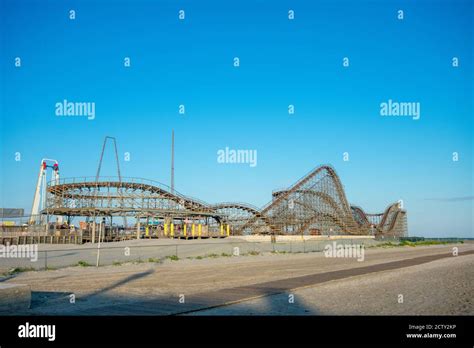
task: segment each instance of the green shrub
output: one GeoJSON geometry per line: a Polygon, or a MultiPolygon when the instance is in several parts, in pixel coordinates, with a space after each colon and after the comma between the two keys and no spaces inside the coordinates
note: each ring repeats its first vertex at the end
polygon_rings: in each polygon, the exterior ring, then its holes
{"type": "Polygon", "coordinates": [[[247,253],[249,254],[247,255],[255,256],[260,254],[260,252],[256,251],[251,251],[247,253]]]}
{"type": "Polygon", "coordinates": [[[35,269],[31,267],[19,267],[11,269],[7,272],[7,275],[13,275],[19,273],[31,271],[34,271],[35,269]]]}
{"type": "Polygon", "coordinates": [[[77,266],[86,267],[91,266],[90,264],[85,261],[81,260],[77,263],[77,266]]]}
{"type": "Polygon", "coordinates": [[[162,261],[161,259],[157,258],[150,258],[149,257],[148,262],[153,263],[161,263],[162,261]]]}

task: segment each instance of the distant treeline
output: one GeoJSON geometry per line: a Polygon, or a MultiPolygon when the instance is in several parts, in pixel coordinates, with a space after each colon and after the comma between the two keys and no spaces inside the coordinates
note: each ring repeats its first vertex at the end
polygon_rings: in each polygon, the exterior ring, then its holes
{"type": "Polygon", "coordinates": [[[423,237],[418,237],[415,236],[411,237],[400,237],[400,241],[408,241],[412,242],[423,241],[440,241],[453,242],[467,240],[474,240],[474,238],[465,238],[449,237],[443,238],[429,237],[427,238],[423,237]]]}

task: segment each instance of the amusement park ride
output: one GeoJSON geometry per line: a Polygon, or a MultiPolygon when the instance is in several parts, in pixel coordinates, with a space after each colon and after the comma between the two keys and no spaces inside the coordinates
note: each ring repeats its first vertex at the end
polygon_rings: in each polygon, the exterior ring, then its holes
{"type": "Polygon", "coordinates": [[[222,226],[228,226],[232,235],[255,234],[292,235],[352,235],[407,236],[406,212],[399,203],[390,204],[381,214],[367,214],[359,207],[349,204],[339,178],[332,166],[324,165],[316,168],[285,190],[273,191],[272,200],[261,209],[244,203],[221,203],[212,205],[179,193],[172,187],[153,181],[140,178],[126,178],[121,176],[118,161],[115,139],[106,136],[96,177],[60,179],[58,161],[47,159],[42,160],[33,203],[31,224],[45,223],[45,216],[67,217],[68,221],[73,217],[81,217],[88,219],[121,217],[125,222],[127,217],[135,220],[137,226],[149,226],[160,223],[164,225],[174,222],[181,226],[191,223],[204,224],[211,229],[222,230],[222,226]],[[118,173],[118,177],[99,177],[106,142],[108,138],[114,139],[118,173]],[[51,169],[51,180],[47,183],[46,176],[47,169],[51,169]],[[38,215],[44,218],[33,218],[38,215]]]}
{"type": "MultiPolygon", "coordinates": [[[[44,158],[41,161],[38,178],[36,186],[35,191],[29,224],[31,225],[36,224],[40,224],[44,223],[45,215],[39,214],[46,206],[46,200],[47,192],[46,194],[47,180],[47,169],[51,169],[51,177],[49,181],[51,185],[52,184],[59,183],[59,165],[57,160],[44,158]]],[[[62,218],[58,217],[58,222],[62,222],[62,218]]]]}

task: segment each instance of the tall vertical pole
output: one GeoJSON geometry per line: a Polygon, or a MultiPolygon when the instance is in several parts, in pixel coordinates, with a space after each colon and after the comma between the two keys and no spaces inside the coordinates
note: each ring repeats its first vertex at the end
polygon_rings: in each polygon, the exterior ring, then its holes
{"type": "Polygon", "coordinates": [[[91,242],[94,243],[95,243],[96,229],[95,216],[94,219],[92,223],[92,233],[91,242]]]}
{"type": "MultiPolygon", "coordinates": [[[[41,201],[42,201],[41,205],[42,209],[45,209],[46,207],[46,191],[47,193],[46,187],[47,183],[46,178],[46,171],[43,171],[42,182],[42,186],[41,201]]],[[[40,215],[40,221],[42,222],[44,219],[43,215],[40,215]]],[[[46,220],[46,224],[48,224],[49,220],[49,216],[47,216],[46,220]]]]}
{"type": "Polygon", "coordinates": [[[171,193],[174,194],[174,130],[172,130],[172,136],[171,153],[171,193]]]}
{"type": "Polygon", "coordinates": [[[141,235],[141,230],[140,232],[141,228],[140,221],[140,216],[137,216],[137,225],[136,223],[137,232],[136,230],[137,236],[136,234],[137,239],[140,239],[141,235]]]}
{"type": "Polygon", "coordinates": [[[102,222],[101,220],[99,223],[99,235],[97,251],[96,267],[99,267],[100,257],[101,239],[102,229],[104,228],[105,230],[105,227],[102,222]]]}

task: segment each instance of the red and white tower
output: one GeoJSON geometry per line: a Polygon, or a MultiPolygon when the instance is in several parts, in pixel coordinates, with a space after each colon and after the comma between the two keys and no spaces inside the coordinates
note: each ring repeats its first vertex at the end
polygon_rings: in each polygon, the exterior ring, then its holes
{"type": "Polygon", "coordinates": [[[47,168],[51,169],[51,176],[50,180],[52,185],[59,184],[59,168],[58,161],[52,159],[42,158],[37,183],[32,206],[31,215],[29,222],[31,225],[43,222],[40,216],[40,212],[46,207],[47,183],[47,168]]]}

